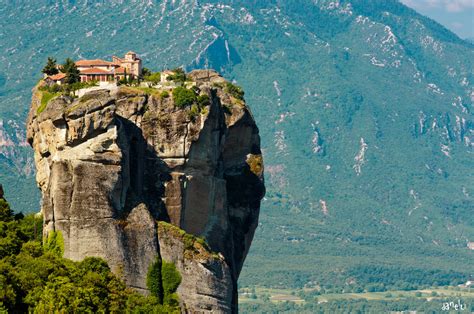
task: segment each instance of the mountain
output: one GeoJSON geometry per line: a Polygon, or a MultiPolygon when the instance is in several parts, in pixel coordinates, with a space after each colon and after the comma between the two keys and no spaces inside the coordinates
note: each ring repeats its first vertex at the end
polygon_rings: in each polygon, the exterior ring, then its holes
{"type": "Polygon", "coordinates": [[[406,288],[415,285],[459,283],[474,272],[473,253],[466,245],[474,241],[473,158],[474,47],[436,23],[396,1],[355,0],[347,1],[311,0],[217,1],[42,1],[15,3],[3,0],[0,7],[0,111],[1,165],[0,180],[9,190],[5,191],[14,208],[37,210],[39,197],[34,188],[31,170],[32,154],[27,148],[11,145],[24,143],[24,124],[31,90],[48,55],[61,61],[67,58],[105,58],[133,49],[143,57],[147,67],[157,70],[178,66],[187,68],[213,68],[245,88],[247,101],[259,126],[265,163],[267,192],[254,242],[240,279],[240,286],[283,286],[287,287],[322,286],[327,288],[361,286],[373,283],[406,288]]]}

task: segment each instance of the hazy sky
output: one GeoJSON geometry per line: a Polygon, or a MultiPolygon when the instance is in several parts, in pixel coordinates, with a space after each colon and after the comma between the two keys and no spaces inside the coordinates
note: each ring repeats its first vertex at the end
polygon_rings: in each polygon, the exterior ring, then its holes
{"type": "Polygon", "coordinates": [[[418,12],[435,20],[457,34],[462,38],[468,38],[466,37],[474,38],[474,0],[400,0],[402,2],[418,11],[418,12]]]}

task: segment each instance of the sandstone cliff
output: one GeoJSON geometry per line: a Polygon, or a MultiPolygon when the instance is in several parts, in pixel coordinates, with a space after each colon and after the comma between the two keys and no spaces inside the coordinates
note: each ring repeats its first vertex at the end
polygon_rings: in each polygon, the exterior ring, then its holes
{"type": "Polygon", "coordinates": [[[190,312],[200,311],[229,312],[237,310],[237,280],[257,226],[261,198],[264,194],[263,169],[258,129],[249,110],[243,101],[231,93],[225,80],[213,71],[193,71],[189,75],[197,95],[208,95],[209,101],[197,112],[189,107],[177,108],[171,93],[149,88],[120,87],[116,90],[99,90],[90,92],[78,98],[59,96],[50,100],[45,108],[41,108],[42,91],[35,87],[28,122],[28,140],[34,149],[38,185],[42,193],[42,208],[45,236],[51,230],[60,230],[64,236],[65,256],[76,261],[88,256],[104,257],[116,273],[122,274],[128,285],[140,290],[146,290],[146,276],[149,266],[157,256],[174,263],[184,278],[178,290],[183,309],[190,312]]]}

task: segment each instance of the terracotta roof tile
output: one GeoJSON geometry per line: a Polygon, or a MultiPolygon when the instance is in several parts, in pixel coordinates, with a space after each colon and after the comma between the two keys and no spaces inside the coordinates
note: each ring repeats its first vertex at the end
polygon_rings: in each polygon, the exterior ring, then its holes
{"type": "Polygon", "coordinates": [[[94,59],[96,60],[79,60],[75,62],[77,66],[109,66],[114,64],[111,62],[99,59],[94,59]]]}
{"type": "Polygon", "coordinates": [[[115,70],[115,74],[124,74],[126,69],[122,67],[117,67],[115,70]]]}
{"type": "Polygon", "coordinates": [[[63,73],[59,73],[48,77],[49,78],[52,80],[57,81],[62,79],[66,77],[66,74],[63,73]]]}
{"type": "Polygon", "coordinates": [[[90,68],[79,71],[82,74],[108,74],[112,75],[113,73],[109,71],[104,70],[97,68],[90,68]]]}

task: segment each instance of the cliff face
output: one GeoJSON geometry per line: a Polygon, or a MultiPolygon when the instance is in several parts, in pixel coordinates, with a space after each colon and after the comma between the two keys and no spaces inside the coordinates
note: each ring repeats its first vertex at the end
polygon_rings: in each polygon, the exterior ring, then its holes
{"type": "Polygon", "coordinates": [[[237,280],[258,222],[260,201],[264,194],[263,169],[258,129],[246,104],[230,93],[223,78],[213,71],[193,71],[189,75],[198,94],[209,96],[209,101],[197,114],[189,108],[177,108],[170,90],[169,95],[158,90],[123,87],[114,90],[99,90],[90,92],[77,99],[60,96],[53,99],[41,110],[41,91],[35,88],[28,123],[28,140],[34,149],[38,184],[43,196],[42,208],[45,236],[51,230],[60,230],[64,236],[65,256],[76,261],[88,256],[104,257],[114,271],[121,274],[129,286],[142,290],[146,289],[146,276],[149,266],[159,256],[174,263],[184,278],[178,290],[183,308],[192,311],[207,311],[228,312],[237,308],[237,280]],[[203,237],[209,246],[194,241],[186,234],[203,237]]]}

